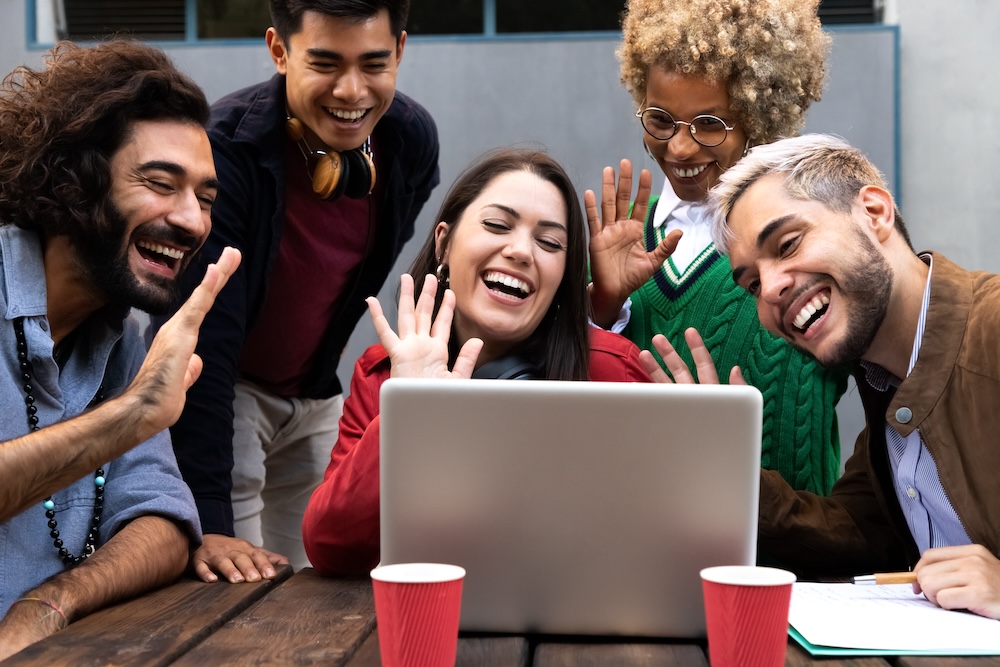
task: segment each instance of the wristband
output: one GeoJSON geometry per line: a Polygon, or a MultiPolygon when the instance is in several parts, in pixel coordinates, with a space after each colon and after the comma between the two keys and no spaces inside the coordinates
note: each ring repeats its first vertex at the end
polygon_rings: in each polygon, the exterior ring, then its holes
{"type": "Polygon", "coordinates": [[[61,616],[65,624],[68,624],[68,620],[64,612],[56,605],[46,600],[36,597],[23,597],[14,601],[11,605],[23,602],[37,602],[50,608],[61,616]]]}

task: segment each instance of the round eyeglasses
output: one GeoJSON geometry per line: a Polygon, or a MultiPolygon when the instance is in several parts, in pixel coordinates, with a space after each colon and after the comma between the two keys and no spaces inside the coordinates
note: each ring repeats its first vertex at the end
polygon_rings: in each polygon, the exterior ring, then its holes
{"type": "Polygon", "coordinates": [[[694,141],[705,147],[716,147],[725,141],[729,131],[735,130],[735,126],[730,126],[722,119],[712,115],[705,114],[697,116],[689,122],[676,120],[666,111],[657,107],[647,107],[638,111],[634,114],[639,118],[644,129],[649,135],[658,140],[666,141],[672,138],[677,132],[680,125],[686,125],[694,141]]]}

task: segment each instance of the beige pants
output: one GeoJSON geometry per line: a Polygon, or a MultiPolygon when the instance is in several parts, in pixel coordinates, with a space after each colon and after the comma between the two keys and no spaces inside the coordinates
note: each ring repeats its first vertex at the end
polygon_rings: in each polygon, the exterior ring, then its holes
{"type": "Polygon", "coordinates": [[[343,398],[339,395],[325,400],[286,398],[277,396],[249,382],[237,381],[234,405],[234,458],[232,498],[236,536],[286,556],[295,569],[309,566],[302,542],[302,520],[309,498],[322,479],[338,434],[338,424],[343,408],[343,398]]]}

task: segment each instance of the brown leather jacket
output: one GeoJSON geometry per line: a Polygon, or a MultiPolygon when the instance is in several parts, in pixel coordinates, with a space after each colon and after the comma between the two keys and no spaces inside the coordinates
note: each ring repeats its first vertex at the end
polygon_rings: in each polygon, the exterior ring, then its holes
{"type": "Polygon", "coordinates": [[[925,331],[917,361],[910,375],[894,391],[878,392],[866,380],[860,366],[854,371],[866,416],[866,427],[857,439],[856,449],[829,498],[792,490],[776,473],[762,470],[759,521],[761,554],[804,574],[824,576],[907,568],[920,558],[894,493],[884,431],[886,420],[905,437],[917,427],[937,466],[942,485],[971,540],[1000,556],[1000,275],[966,271],[934,253],[930,298],[925,331]],[[909,407],[913,418],[904,425],[894,417],[900,407],[909,407]]]}

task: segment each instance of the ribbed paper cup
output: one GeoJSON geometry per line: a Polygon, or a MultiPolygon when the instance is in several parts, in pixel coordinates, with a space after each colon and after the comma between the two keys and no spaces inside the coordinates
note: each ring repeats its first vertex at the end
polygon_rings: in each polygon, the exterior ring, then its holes
{"type": "Polygon", "coordinates": [[[706,616],[709,654],[711,667],[783,667],[786,655],[789,609],[792,587],[796,579],[793,573],[775,568],[748,566],[720,566],[701,570],[706,616]]]}
{"type": "Polygon", "coordinates": [[[383,667],[451,667],[455,666],[464,569],[454,565],[426,563],[406,563],[380,566],[371,571],[376,611],[381,659],[383,667]]]}

